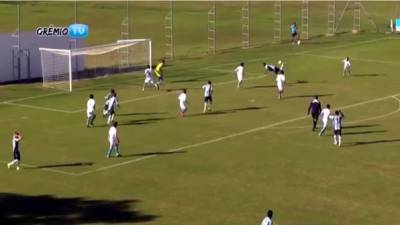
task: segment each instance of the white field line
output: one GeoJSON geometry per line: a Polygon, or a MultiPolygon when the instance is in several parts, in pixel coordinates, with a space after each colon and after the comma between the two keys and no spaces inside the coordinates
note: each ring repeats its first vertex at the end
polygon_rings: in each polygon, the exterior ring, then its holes
{"type": "MultiPolygon", "coordinates": [[[[258,127],[251,129],[235,133],[217,138],[193,144],[180,147],[167,150],[166,152],[175,152],[184,150],[197,147],[214,143],[222,141],[236,137],[272,128],[282,125],[301,120],[305,119],[310,117],[307,115],[305,116],[301,116],[296,118],[285,120],[267,125],[258,127]]],[[[147,159],[155,157],[159,155],[152,155],[138,158],[107,166],[98,168],[98,169],[90,170],[83,172],[75,174],[80,176],[107,170],[136,162],[142,161],[147,159]]],[[[390,98],[396,98],[400,93],[397,94],[373,99],[341,107],[341,109],[345,109],[367,104],[369,103],[381,101],[390,98]]]]}
{"type": "MultiPolygon", "coordinates": [[[[276,58],[281,57],[300,55],[305,55],[316,56],[318,55],[313,55],[308,53],[310,52],[340,48],[357,45],[370,43],[382,40],[394,40],[399,38],[393,38],[389,37],[387,38],[379,38],[366,41],[356,42],[351,44],[328,47],[299,52],[297,53],[292,53],[280,56],[275,56],[263,58],[250,59],[246,61],[248,62],[257,61],[261,59],[263,60],[276,58]]],[[[64,94],[67,92],[55,92],[57,93],[52,93],[44,95],[31,96],[29,97],[16,99],[8,101],[0,102],[4,104],[16,102],[32,99],[35,99],[50,96],[64,94]]],[[[38,107],[30,105],[24,104],[18,105],[22,107],[40,109],[44,110],[51,109],[47,111],[55,111],[67,113],[77,113],[85,111],[85,109],[71,110],[60,110],[42,107],[38,107]]],[[[238,63],[236,62],[232,63],[228,63],[215,65],[201,68],[198,69],[207,70],[212,70],[222,72],[232,72],[228,70],[216,69],[213,68],[229,65],[233,65],[238,63]]],[[[169,93],[149,96],[131,99],[125,100],[120,103],[125,103],[154,98],[157,97],[167,95],[174,93],[175,92],[169,93]]],[[[106,86],[114,83],[106,83],[108,84],[103,84],[91,86],[86,88],[81,88],[77,90],[84,90],[100,86],[106,86]]],[[[236,81],[235,80],[220,83],[220,85],[224,84],[233,83],[236,81]]],[[[388,63],[388,62],[396,64],[398,63],[387,61],[379,61],[383,63],[388,63]]],[[[257,78],[250,78],[252,79],[259,79],[257,78]]],[[[357,60],[362,60],[361,58],[357,60]]],[[[251,80],[249,78],[246,80],[251,80]]],[[[251,73],[246,73],[249,74],[251,73]]]]}
{"type": "Polygon", "coordinates": [[[11,103],[27,100],[40,98],[56,95],[64,94],[67,92],[53,92],[55,93],[51,93],[42,95],[38,95],[27,97],[15,99],[10,100],[1,102],[1,103],[5,104],[7,103],[11,103]]]}
{"type": "Polygon", "coordinates": [[[16,103],[10,102],[3,102],[4,105],[8,105],[22,107],[34,109],[49,111],[61,113],[73,113],[73,111],[63,110],[51,108],[38,106],[23,104],[16,103]]]}
{"type": "MultiPolygon", "coordinates": [[[[262,58],[257,58],[246,60],[246,62],[251,62],[255,61],[271,59],[281,57],[297,55],[309,54],[311,52],[323,50],[335,49],[336,48],[341,48],[355,45],[366,44],[382,40],[395,40],[400,38],[387,37],[383,37],[385,38],[379,38],[366,41],[357,42],[345,45],[341,45],[335,46],[316,49],[304,51],[296,53],[292,53],[279,56],[274,56],[262,58]]],[[[66,92],[62,91],[63,92],[58,92],[41,95],[32,96],[23,98],[13,99],[6,101],[1,102],[1,103],[5,103],[16,102],[27,100],[41,98],[50,96],[63,94],[67,94],[66,92]]],[[[234,63],[224,63],[216,65],[211,65],[211,66],[199,68],[200,69],[210,70],[210,69],[214,70],[213,68],[221,67],[227,65],[234,65],[238,63],[236,62],[232,62],[234,63]]],[[[93,85],[89,87],[79,88],[75,89],[78,90],[85,90],[90,89],[94,87],[98,87],[110,85],[120,83],[118,82],[114,83],[113,82],[104,84],[97,85],[93,85]]]]}
{"type": "MultiPolygon", "coordinates": [[[[355,124],[364,122],[374,120],[383,119],[381,118],[386,118],[399,112],[400,112],[400,98],[398,98],[395,96],[389,96],[394,99],[398,102],[398,107],[397,109],[393,111],[382,115],[371,117],[369,117],[365,119],[350,121],[344,123],[346,124],[355,124]]],[[[279,129],[303,129],[311,127],[309,126],[291,126],[287,127],[279,127],[279,129]]]]}
{"type": "MultiPolygon", "coordinates": [[[[367,44],[383,40],[395,40],[400,38],[386,37],[382,37],[384,38],[379,38],[366,41],[354,42],[350,44],[340,45],[315,49],[311,50],[301,51],[301,52],[285,54],[281,55],[273,56],[262,58],[256,58],[247,60],[244,62],[254,62],[264,60],[274,59],[279,58],[291,56],[308,54],[312,52],[324,50],[328,50],[342,48],[358,45],[367,44]]],[[[233,62],[231,63],[225,63],[216,65],[212,65],[204,68],[207,69],[225,66],[230,65],[235,65],[239,63],[237,62],[233,62]]]]}
{"type": "MultiPolygon", "coordinates": [[[[371,59],[353,58],[350,59],[353,61],[358,61],[365,62],[378,63],[387,64],[400,65],[400,63],[392,61],[379,60],[371,59]]],[[[311,54],[303,54],[306,56],[310,56],[314,57],[323,58],[339,60],[343,59],[343,57],[329,56],[325,55],[311,54]]]]}
{"type": "MultiPolygon", "coordinates": [[[[24,167],[27,168],[34,169],[38,169],[51,172],[57,173],[65,175],[75,176],[79,175],[76,173],[66,172],[66,171],[54,169],[48,168],[40,168],[37,166],[23,163],[19,164],[22,166],[22,171],[24,167]]],[[[0,162],[7,163],[9,162],[2,160],[0,162]]]]}
{"type": "MultiPolygon", "coordinates": [[[[118,102],[121,104],[125,104],[128,103],[133,102],[150,99],[168,95],[175,94],[176,94],[176,91],[172,91],[170,92],[141,97],[129,99],[122,101],[118,102]]],[[[70,113],[78,113],[83,112],[87,109],[83,108],[82,109],[74,110],[58,110],[59,112],[70,113]]],[[[237,80],[229,80],[231,81],[221,82],[215,83],[214,86],[218,86],[237,82],[237,80]]],[[[259,79],[267,76],[263,75],[261,76],[252,76],[244,79],[246,80],[250,80],[259,79]]],[[[228,70],[211,69],[205,69],[208,70],[220,72],[232,72],[228,70]]],[[[46,110],[53,111],[55,110],[49,110],[52,108],[48,108],[42,107],[41,109],[46,110]]],[[[21,104],[21,106],[29,107],[31,105],[25,105],[21,104]]],[[[252,72],[246,74],[251,74],[256,75],[254,74],[260,75],[257,73],[250,73],[252,72]]],[[[232,73],[234,72],[233,70],[232,73]]],[[[39,109],[41,108],[36,108],[39,109]]]]}
{"type": "MultiPolygon", "coordinates": [[[[236,133],[218,138],[206,141],[180,147],[167,150],[166,152],[175,152],[197,147],[218,142],[235,137],[240,136],[280,126],[289,123],[301,120],[310,117],[308,116],[303,116],[295,118],[278,122],[264,126],[259,127],[236,133]]],[[[146,156],[107,166],[96,169],[78,173],[66,172],[66,171],[48,168],[38,168],[38,166],[27,164],[20,164],[23,166],[31,168],[37,168],[41,170],[67,175],[74,176],[81,176],[93,173],[107,170],[129,164],[141,161],[159,156],[157,155],[150,155],[146,156]]],[[[387,96],[353,104],[342,107],[342,109],[354,107],[366,104],[383,100],[389,98],[394,98],[400,102],[400,98],[395,97],[400,95],[400,93],[388,96],[387,96]]],[[[301,127],[285,127],[288,128],[303,128],[301,127]]],[[[400,107],[397,111],[396,112],[400,111],[400,107]]],[[[391,114],[395,114],[392,111],[391,114]]],[[[6,161],[0,161],[6,163],[6,161]]]]}

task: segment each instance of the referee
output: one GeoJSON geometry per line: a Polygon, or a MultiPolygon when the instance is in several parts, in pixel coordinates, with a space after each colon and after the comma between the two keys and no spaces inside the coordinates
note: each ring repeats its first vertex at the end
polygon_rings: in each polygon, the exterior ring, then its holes
{"type": "Polygon", "coordinates": [[[319,100],[318,101],[318,96],[315,96],[313,100],[311,101],[309,105],[307,114],[309,115],[311,113],[312,118],[313,122],[313,126],[312,131],[315,131],[318,120],[318,118],[321,112],[321,104],[319,100]]]}

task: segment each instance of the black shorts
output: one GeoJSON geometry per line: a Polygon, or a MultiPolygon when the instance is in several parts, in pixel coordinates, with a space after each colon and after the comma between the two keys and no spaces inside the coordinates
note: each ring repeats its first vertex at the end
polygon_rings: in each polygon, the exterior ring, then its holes
{"type": "Polygon", "coordinates": [[[311,113],[312,118],[314,119],[318,119],[319,115],[318,113],[311,113]]]}
{"type": "Polygon", "coordinates": [[[206,96],[208,97],[204,97],[204,102],[210,102],[211,104],[212,100],[212,96],[206,96]]]}
{"type": "Polygon", "coordinates": [[[109,116],[110,115],[114,115],[115,113],[115,111],[113,107],[108,111],[109,116]]]}
{"type": "Polygon", "coordinates": [[[295,33],[292,33],[292,37],[296,37],[297,36],[297,32],[293,32],[295,33]]]}
{"type": "Polygon", "coordinates": [[[14,150],[13,153],[13,159],[16,160],[20,160],[20,154],[19,150],[14,150]]]}
{"type": "Polygon", "coordinates": [[[106,110],[107,112],[108,108],[108,104],[105,104],[104,106],[104,110],[106,110]]]}
{"type": "Polygon", "coordinates": [[[341,129],[337,130],[334,130],[334,135],[341,135],[342,131],[341,133],[341,129]]]}

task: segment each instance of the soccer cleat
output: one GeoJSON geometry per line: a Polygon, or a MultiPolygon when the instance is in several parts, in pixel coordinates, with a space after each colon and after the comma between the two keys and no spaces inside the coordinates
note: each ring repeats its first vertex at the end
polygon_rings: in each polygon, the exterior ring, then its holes
{"type": "Polygon", "coordinates": [[[11,166],[9,162],[7,165],[8,170],[9,169],[10,169],[11,166]]]}

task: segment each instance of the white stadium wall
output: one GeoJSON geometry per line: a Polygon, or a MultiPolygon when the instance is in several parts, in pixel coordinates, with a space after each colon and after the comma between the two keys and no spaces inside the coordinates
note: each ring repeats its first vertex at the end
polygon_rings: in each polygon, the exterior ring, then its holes
{"type": "MultiPolygon", "coordinates": [[[[61,36],[43,37],[37,36],[35,32],[20,32],[20,48],[21,52],[20,57],[20,63],[19,72],[18,74],[17,61],[12,51],[18,52],[17,49],[18,39],[10,33],[6,33],[0,34],[0,83],[27,82],[41,79],[42,75],[41,70],[41,59],[39,49],[40,47],[49,48],[56,48],[67,49],[74,48],[75,44],[67,37],[61,36]],[[13,56],[15,61],[13,64],[13,56]]],[[[84,67],[84,59],[82,57],[73,64],[74,70],[84,67]]],[[[76,40],[76,47],[79,48],[84,47],[84,40],[76,40]]]]}

